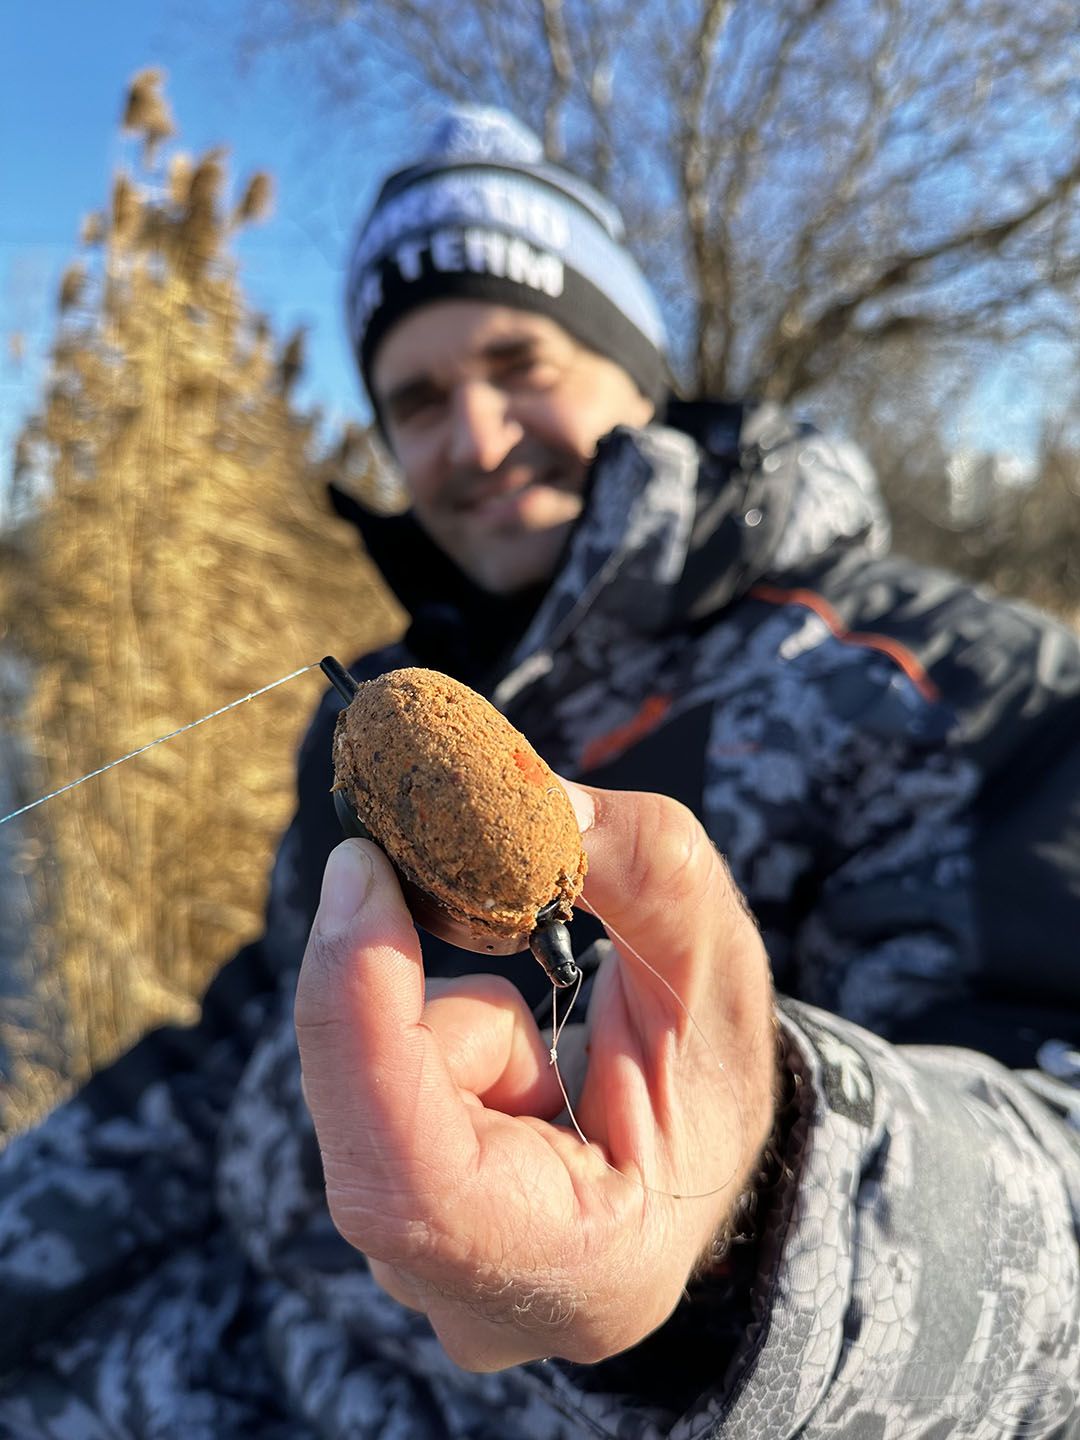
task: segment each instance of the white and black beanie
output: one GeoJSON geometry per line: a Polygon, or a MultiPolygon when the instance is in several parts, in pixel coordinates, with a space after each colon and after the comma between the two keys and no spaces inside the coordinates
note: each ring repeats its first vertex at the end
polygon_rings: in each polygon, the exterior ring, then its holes
{"type": "Polygon", "coordinates": [[[659,402],[669,381],[665,328],[650,287],[626,247],[620,214],[592,187],[544,159],[541,140],[507,112],[489,108],[455,108],[440,122],[421,160],[387,179],[357,239],[350,265],[347,293],[348,324],[363,379],[371,395],[370,368],[377,345],[390,327],[412,309],[435,300],[468,297],[548,315],[583,344],[620,364],[647,397],[659,402]]]}

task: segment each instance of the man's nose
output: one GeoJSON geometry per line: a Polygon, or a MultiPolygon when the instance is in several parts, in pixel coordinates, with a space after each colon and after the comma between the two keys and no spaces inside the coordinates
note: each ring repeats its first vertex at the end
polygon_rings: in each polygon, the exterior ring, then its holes
{"type": "Polygon", "coordinates": [[[508,396],[496,387],[481,381],[470,381],[457,387],[453,394],[451,410],[450,459],[455,468],[471,468],[489,471],[497,468],[523,436],[523,429],[511,413],[508,396]]]}

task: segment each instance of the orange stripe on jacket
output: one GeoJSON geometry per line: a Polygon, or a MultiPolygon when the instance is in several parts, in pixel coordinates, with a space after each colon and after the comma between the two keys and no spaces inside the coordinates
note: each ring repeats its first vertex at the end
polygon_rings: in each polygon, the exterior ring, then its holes
{"type": "Polygon", "coordinates": [[[825,598],[810,590],[798,588],[788,590],[760,583],[748,591],[749,596],[775,605],[794,604],[809,608],[823,620],[835,638],[844,643],[875,650],[891,659],[909,678],[926,700],[934,704],[941,699],[940,691],[914,653],[904,645],[888,636],[869,632],[853,632],[846,627],[838,613],[825,598]]]}
{"type": "Polygon", "coordinates": [[[582,768],[587,771],[606,763],[658,727],[670,709],[672,701],[670,696],[655,695],[647,698],[633,717],[605,734],[594,739],[585,746],[581,758],[582,768]]]}

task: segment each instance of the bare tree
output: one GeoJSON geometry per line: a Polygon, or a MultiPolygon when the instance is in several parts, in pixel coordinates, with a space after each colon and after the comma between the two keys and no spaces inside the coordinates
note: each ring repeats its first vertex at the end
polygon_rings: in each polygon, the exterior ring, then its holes
{"type": "MultiPolygon", "coordinates": [[[[542,135],[549,158],[564,160],[619,200],[634,247],[665,306],[686,391],[764,395],[844,426],[862,440],[880,472],[902,547],[1071,614],[1080,606],[1075,564],[1035,553],[1036,518],[1053,513],[1058,548],[1067,543],[1072,492],[1052,477],[1076,472],[1066,440],[1047,446],[1035,485],[994,496],[993,517],[965,530],[949,516],[947,471],[957,412],[987,367],[1043,338],[1074,347],[1080,330],[1080,82],[1075,4],[1064,0],[775,0],[272,0],[252,8],[251,49],[287,55],[290,75],[304,74],[330,114],[362,133],[385,133],[386,111],[412,115],[423,100],[447,99],[507,105],[542,135]],[[1029,536],[1017,549],[1010,526],[1029,536]]],[[[1068,408],[1067,384],[1033,398],[1047,427],[1068,408]]]]}
{"type": "Polygon", "coordinates": [[[1034,477],[1021,483],[994,484],[992,475],[984,476],[975,515],[962,524],[939,524],[935,533],[940,561],[1005,595],[1021,596],[1063,616],[1075,626],[1080,624],[1080,451],[1062,444],[1058,434],[1050,430],[1043,438],[1034,477]]]}
{"type": "Polygon", "coordinates": [[[253,44],[288,47],[291,67],[307,65],[322,96],[363,126],[392,73],[404,105],[423,94],[508,105],[538,130],[551,157],[565,159],[620,199],[639,255],[664,299],[680,345],[683,379],[694,390],[761,393],[782,400],[805,396],[872,362],[881,349],[907,336],[975,347],[1005,347],[1035,332],[1075,335],[1080,267],[1080,79],[1075,62],[1076,14],[1072,0],[1038,0],[1023,7],[993,0],[685,0],[284,0],[253,10],[253,44]]]}
{"type": "Polygon", "coordinates": [[[957,443],[955,417],[965,404],[968,376],[953,356],[911,337],[893,339],[878,356],[881,363],[849,377],[845,397],[850,433],[871,453],[888,500],[896,550],[960,574],[1003,595],[1028,599],[1080,628],[1080,387],[1070,380],[1071,394],[1059,395],[1054,417],[1044,421],[1030,454],[1023,459],[957,443]]]}

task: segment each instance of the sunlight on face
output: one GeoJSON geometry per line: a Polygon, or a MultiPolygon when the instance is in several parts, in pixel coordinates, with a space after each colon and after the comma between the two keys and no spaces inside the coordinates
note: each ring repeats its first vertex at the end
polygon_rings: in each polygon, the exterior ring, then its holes
{"type": "Polygon", "coordinates": [[[494,593],[508,593],[550,577],[581,508],[585,476],[599,440],[618,425],[641,426],[651,420],[654,408],[620,366],[581,345],[556,322],[541,315],[475,300],[438,301],[407,314],[380,343],[372,370],[373,387],[391,448],[403,475],[418,520],[434,540],[474,581],[494,593]]]}

